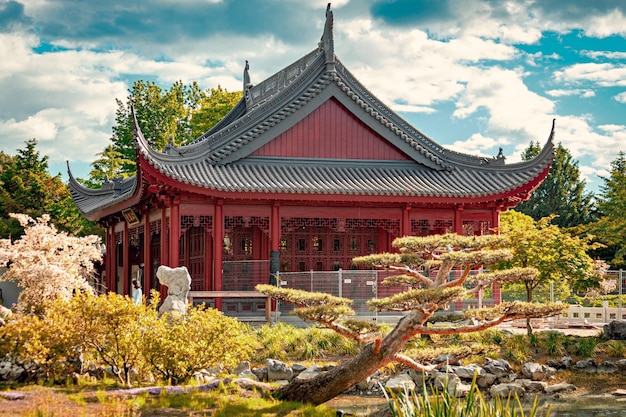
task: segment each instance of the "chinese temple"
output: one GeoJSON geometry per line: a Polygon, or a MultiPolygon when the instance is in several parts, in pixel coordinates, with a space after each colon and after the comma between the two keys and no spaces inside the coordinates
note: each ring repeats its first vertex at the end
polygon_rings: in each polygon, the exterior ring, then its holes
{"type": "Polygon", "coordinates": [[[85,188],[69,171],[69,185],[74,202],[85,217],[99,222],[106,230],[105,284],[109,290],[128,295],[132,278],[141,277],[146,293],[156,285],[155,271],[159,265],[186,266],[192,278],[192,291],[225,291],[252,290],[237,282],[244,269],[265,265],[255,272],[254,282],[269,282],[271,273],[293,271],[329,271],[354,268],[351,261],[355,256],[392,250],[391,243],[396,237],[454,232],[461,234],[486,234],[498,227],[500,213],[527,199],[547,176],[554,156],[554,124],[543,150],[531,160],[507,165],[503,154],[493,157],[473,156],[446,149],[412,126],[367,90],[334,53],[333,12],[328,8],[322,37],[315,49],[263,81],[253,85],[247,61],[243,73],[243,98],[219,123],[189,144],[177,147],[171,144],[160,150],[150,148],[135,118],[136,144],[136,177],[105,182],[100,189],[85,188]]]}

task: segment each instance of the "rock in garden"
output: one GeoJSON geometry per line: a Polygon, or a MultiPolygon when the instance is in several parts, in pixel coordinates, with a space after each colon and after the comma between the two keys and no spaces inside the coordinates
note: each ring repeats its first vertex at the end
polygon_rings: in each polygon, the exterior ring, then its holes
{"type": "Polygon", "coordinates": [[[402,392],[411,391],[411,392],[415,390],[415,383],[409,375],[405,373],[401,373],[391,378],[386,382],[385,387],[389,390],[396,392],[402,392]]]}
{"type": "Polygon", "coordinates": [[[607,339],[616,340],[626,340],[626,322],[618,321],[613,321],[603,327],[604,335],[607,339]]]}
{"type": "Polygon", "coordinates": [[[563,382],[556,384],[546,387],[545,392],[547,394],[554,394],[563,392],[567,392],[576,390],[578,388],[574,385],[566,382],[563,382]]]}
{"type": "Polygon", "coordinates": [[[160,283],[168,288],[168,295],[159,309],[160,314],[171,312],[186,314],[188,307],[188,302],[187,298],[191,287],[191,278],[186,267],[183,266],[175,268],[171,268],[161,264],[157,270],[156,275],[160,283]]]}
{"type": "Polygon", "coordinates": [[[520,384],[516,383],[503,383],[501,384],[493,385],[490,390],[491,397],[496,397],[507,398],[511,395],[516,395],[521,398],[525,395],[526,391],[520,384]]]}
{"type": "Polygon", "coordinates": [[[267,359],[266,362],[268,373],[268,381],[273,382],[284,380],[291,381],[294,377],[294,373],[291,367],[285,363],[274,359],[267,359]]]}

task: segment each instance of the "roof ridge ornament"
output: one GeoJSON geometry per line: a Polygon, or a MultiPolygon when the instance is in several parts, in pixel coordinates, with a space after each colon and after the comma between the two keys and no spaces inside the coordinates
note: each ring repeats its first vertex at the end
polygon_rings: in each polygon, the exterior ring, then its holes
{"type": "Polygon", "coordinates": [[[329,69],[334,69],[335,56],[334,51],[334,43],[333,26],[334,20],[333,13],[331,9],[331,5],[330,1],[327,5],[325,16],[326,17],[323,34],[318,45],[320,50],[323,50],[325,54],[325,61],[329,69]]]}
{"type": "Polygon", "coordinates": [[[253,86],[251,82],[249,71],[249,64],[248,60],[245,60],[245,65],[243,75],[243,91],[245,91],[253,86]]]}

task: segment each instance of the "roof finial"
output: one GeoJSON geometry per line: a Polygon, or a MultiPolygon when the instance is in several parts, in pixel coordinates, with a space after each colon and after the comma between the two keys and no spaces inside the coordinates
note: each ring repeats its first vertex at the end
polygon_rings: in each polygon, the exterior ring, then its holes
{"type": "Polygon", "coordinates": [[[243,76],[243,89],[244,91],[252,86],[249,73],[249,64],[247,59],[245,62],[245,64],[243,76]]]}
{"type": "Polygon", "coordinates": [[[324,50],[327,64],[334,64],[334,50],[333,27],[333,23],[334,19],[332,10],[331,9],[331,4],[330,1],[327,5],[325,16],[326,18],[323,34],[319,44],[320,50],[324,50]]]}

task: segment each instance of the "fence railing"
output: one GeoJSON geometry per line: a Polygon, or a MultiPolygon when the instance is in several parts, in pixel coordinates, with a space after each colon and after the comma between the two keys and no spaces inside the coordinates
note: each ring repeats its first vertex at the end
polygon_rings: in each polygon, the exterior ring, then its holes
{"type": "MultiPolygon", "coordinates": [[[[356,314],[361,316],[380,315],[372,312],[367,308],[367,301],[373,298],[384,298],[407,290],[408,286],[387,286],[380,283],[395,272],[379,270],[349,270],[325,271],[281,272],[270,280],[269,261],[233,261],[223,263],[223,291],[241,292],[246,291],[254,291],[256,284],[277,283],[282,287],[321,292],[353,300],[352,307],[356,314]]],[[[562,316],[555,318],[550,322],[591,323],[606,323],[613,320],[626,320],[626,308],[622,308],[620,296],[617,308],[572,306],[562,316]]],[[[261,297],[235,297],[231,298],[223,297],[223,311],[228,314],[243,316],[258,316],[262,317],[266,315],[266,300],[261,297]]],[[[494,299],[481,297],[460,300],[447,306],[447,310],[452,312],[481,307],[489,307],[494,305],[494,299]]],[[[623,294],[626,289],[626,271],[608,271],[607,276],[615,281],[617,294],[623,294]]],[[[272,310],[283,316],[289,314],[294,307],[290,304],[273,302],[272,310]]],[[[461,271],[452,271],[449,279],[454,279],[461,271]]],[[[544,298],[554,300],[554,296],[550,290],[550,298],[544,298]]],[[[394,315],[392,312],[385,315],[394,315]]]]}

